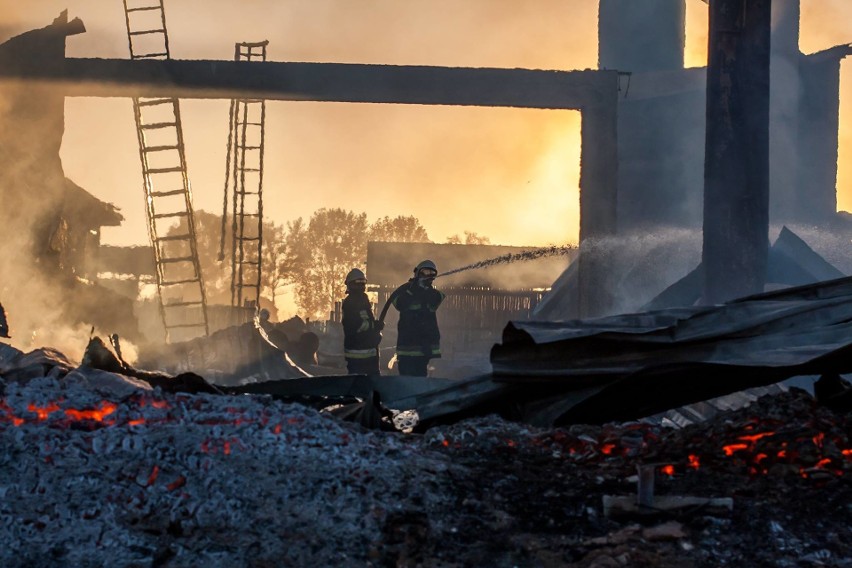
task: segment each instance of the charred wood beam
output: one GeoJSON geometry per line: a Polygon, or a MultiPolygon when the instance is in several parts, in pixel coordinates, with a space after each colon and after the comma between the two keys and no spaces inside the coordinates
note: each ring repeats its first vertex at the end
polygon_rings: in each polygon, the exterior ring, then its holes
{"type": "Polygon", "coordinates": [[[707,116],[705,168],[703,264],[705,268],[704,303],[716,303],[762,291],[765,279],[768,251],[769,197],[769,133],[771,0],[714,0],[710,5],[709,64],[707,74],[707,116]]]}

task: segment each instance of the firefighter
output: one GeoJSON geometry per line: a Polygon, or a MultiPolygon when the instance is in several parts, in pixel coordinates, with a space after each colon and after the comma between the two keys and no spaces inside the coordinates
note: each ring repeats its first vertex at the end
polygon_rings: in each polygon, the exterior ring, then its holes
{"type": "Polygon", "coordinates": [[[355,268],[348,273],[345,279],[348,294],[342,303],[342,323],[344,331],[344,351],[348,372],[354,374],[379,375],[379,348],[383,323],[376,320],[373,315],[372,306],[365,292],[367,280],[365,274],[359,269],[355,268]]]}
{"type": "Polygon", "coordinates": [[[440,343],[440,335],[436,312],[446,295],[432,286],[437,273],[436,264],[430,260],[423,260],[414,269],[414,277],[394,292],[392,304],[399,312],[397,348],[397,355],[400,375],[417,376],[426,376],[429,359],[441,358],[440,343]]]}
{"type": "Polygon", "coordinates": [[[5,311],[1,303],[0,306],[0,338],[10,338],[9,334],[9,329],[5,311]]]}

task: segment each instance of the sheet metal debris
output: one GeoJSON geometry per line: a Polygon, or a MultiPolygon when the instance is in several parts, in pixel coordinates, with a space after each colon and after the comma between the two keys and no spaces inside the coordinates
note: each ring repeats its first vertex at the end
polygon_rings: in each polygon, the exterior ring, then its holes
{"type": "Polygon", "coordinates": [[[564,412],[555,418],[556,423],[632,419],[749,388],[772,384],[793,376],[852,372],[852,278],[849,277],[747,297],[716,306],[675,308],[589,320],[561,322],[511,322],[504,331],[503,343],[492,348],[491,359],[495,381],[513,384],[547,384],[565,393],[586,389],[586,395],[574,404],[563,405],[564,412]]]}

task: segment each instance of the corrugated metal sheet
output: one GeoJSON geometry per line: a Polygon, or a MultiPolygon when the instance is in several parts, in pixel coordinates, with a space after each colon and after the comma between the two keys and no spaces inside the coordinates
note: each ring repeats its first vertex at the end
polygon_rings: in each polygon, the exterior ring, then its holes
{"type": "Polygon", "coordinates": [[[754,387],[770,385],[792,376],[852,372],[852,277],[747,297],[718,306],[683,308],[573,322],[511,322],[504,331],[503,343],[492,348],[491,360],[496,381],[524,385],[549,384],[567,391],[589,388],[597,390],[567,409],[555,421],[591,421],[632,419],[754,387]]]}

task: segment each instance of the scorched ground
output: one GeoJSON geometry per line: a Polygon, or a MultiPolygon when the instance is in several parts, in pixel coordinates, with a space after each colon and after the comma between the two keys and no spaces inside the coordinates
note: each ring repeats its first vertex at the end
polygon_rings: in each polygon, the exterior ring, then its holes
{"type": "Polygon", "coordinates": [[[63,375],[45,366],[43,375],[3,379],[0,407],[0,560],[4,566],[482,566],[738,566],[852,566],[852,514],[850,417],[821,407],[802,390],[764,398],[747,408],[720,414],[711,421],[677,430],[638,422],[541,430],[489,416],[431,429],[422,435],[369,431],[299,405],[281,403],[265,397],[198,394],[168,394],[122,376],[81,367],[63,375]],[[654,464],[657,494],[732,499],[732,511],[695,507],[629,517],[603,515],[603,496],[634,496],[636,464],[654,464]]]}

